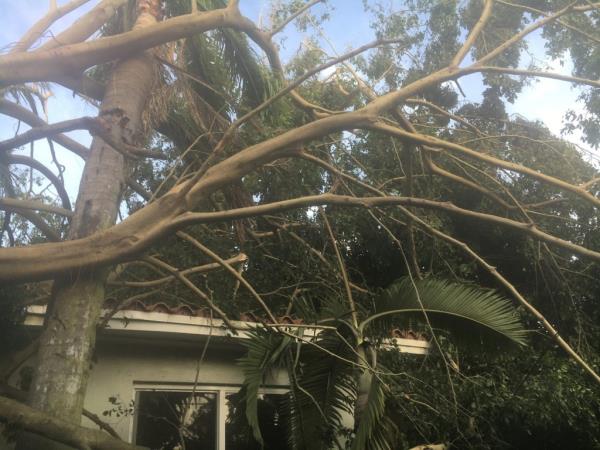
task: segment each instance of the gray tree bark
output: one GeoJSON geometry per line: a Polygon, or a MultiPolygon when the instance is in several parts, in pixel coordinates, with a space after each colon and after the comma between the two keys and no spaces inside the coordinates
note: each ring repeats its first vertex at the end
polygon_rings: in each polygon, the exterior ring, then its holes
{"type": "MultiPolygon", "coordinates": [[[[55,280],[52,299],[48,308],[45,325],[41,335],[36,369],[31,389],[29,402],[31,406],[60,418],[76,424],[80,422],[95,342],[96,330],[104,299],[107,268],[93,271],[73,272],[68,276],[55,280]]],[[[95,137],[92,143],[90,154],[84,170],[68,239],[83,238],[115,224],[129,168],[123,156],[108,145],[102,139],[95,137]]],[[[156,64],[150,50],[117,63],[110,77],[99,114],[112,125],[111,131],[114,141],[135,144],[139,143],[142,129],[142,116],[148,96],[155,82],[156,64]]],[[[159,0],[139,1],[137,21],[134,28],[146,26],[156,22],[159,0]]],[[[22,440],[20,448],[40,448],[38,443],[22,440]]],[[[44,448],[65,448],[60,446],[44,443],[44,448]]]]}

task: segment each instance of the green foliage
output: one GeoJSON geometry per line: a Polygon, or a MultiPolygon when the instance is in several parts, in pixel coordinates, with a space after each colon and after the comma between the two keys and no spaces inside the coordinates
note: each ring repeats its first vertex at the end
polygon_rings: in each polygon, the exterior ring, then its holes
{"type": "Polygon", "coordinates": [[[250,339],[244,343],[248,350],[247,355],[238,362],[242,368],[244,376],[244,388],[242,397],[245,403],[247,420],[252,429],[254,437],[259,443],[263,443],[258,417],[258,391],[268,373],[278,366],[282,365],[282,359],[286,353],[285,351],[292,341],[289,337],[279,334],[270,332],[257,328],[250,332],[250,339]]]}
{"type": "Polygon", "coordinates": [[[351,401],[355,397],[351,366],[341,359],[348,356],[348,347],[334,335],[323,333],[311,345],[302,344],[302,340],[294,342],[291,338],[276,331],[257,328],[251,332],[250,339],[246,345],[249,353],[239,361],[245,377],[245,381],[241,394],[245,404],[246,417],[256,440],[262,442],[257,406],[259,387],[265,382],[265,378],[272,369],[284,365],[288,370],[291,382],[291,394],[288,398],[286,409],[290,414],[286,419],[289,431],[290,448],[328,449],[336,437],[336,433],[343,425],[343,414],[351,412],[351,401]],[[337,355],[340,359],[323,357],[322,348],[337,355]]]}
{"type": "Polygon", "coordinates": [[[524,345],[526,334],[511,302],[492,291],[456,283],[449,283],[443,280],[429,279],[413,281],[406,276],[383,291],[375,301],[376,309],[373,314],[360,324],[360,328],[364,329],[382,319],[389,325],[389,318],[393,316],[394,321],[400,319],[400,327],[405,327],[415,320],[425,322],[424,314],[426,314],[431,326],[449,331],[455,336],[467,341],[482,342],[486,340],[496,340],[501,337],[519,344],[524,345]]]}
{"type": "Polygon", "coordinates": [[[386,399],[389,397],[388,386],[384,384],[379,376],[373,376],[368,394],[366,407],[358,423],[355,435],[352,441],[352,450],[370,449],[377,450],[391,450],[393,447],[391,438],[396,430],[394,423],[385,415],[386,399]]]}
{"type": "Polygon", "coordinates": [[[313,449],[330,449],[344,427],[344,417],[352,414],[353,401],[356,397],[352,365],[347,362],[353,359],[352,349],[334,331],[323,331],[310,344],[298,342],[296,346],[291,348],[288,366],[293,394],[291,398],[290,411],[292,411],[290,436],[300,448],[313,449]],[[334,357],[324,357],[324,353],[330,355],[337,355],[334,357]]]}
{"type": "MultiPolygon", "coordinates": [[[[471,339],[495,339],[499,336],[523,344],[524,332],[509,302],[492,292],[434,280],[425,280],[417,284],[421,303],[417,300],[409,280],[405,279],[389,288],[374,302],[376,310],[362,321],[356,330],[347,319],[347,308],[340,299],[333,297],[320,304],[320,315],[327,318],[324,323],[334,324],[335,328],[322,330],[310,343],[301,338],[295,342],[288,336],[273,330],[257,328],[250,337],[247,356],[240,361],[245,377],[243,393],[246,404],[246,416],[257,440],[262,443],[257,412],[258,390],[268,370],[281,363],[287,351],[287,367],[291,383],[290,410],[290,436],[293,446],[304,448],[329,448],[343,432],[343,413],[355,416],[355,429],[351,440],[353,449],[391,449],[396,427],[385,413],[390,391],[386,381],[389,377],[379,375],[382,367],[375,362],[372,367],[357,367],[353,364],[370,335],[368,325],[393,316],[410,315],[423,316],[423,307],[432,323],[470,335],[471,339]],[[341,331],[353,331],[346,338],[341,331]],[[440,320],[444,315],[451,318],[446,321],[440,320]]],[[[357,358],[360,366],[368,362],[364,358],[357,358]]]]}
{"type": "Polygon", "coordinates": [[[403,375],[396,378],[391,386],[393,393],[388,404],[388,413],[401,432],[395,444],[396,448],[408,448],[423,442],[452,442],[456,448],[473,449],[519,449],[524,448],[556,450],[567,448],[600,449],[600,434],[597,426],[600,397],[597,386],[591,386],[585,375],[570,361],[552,351],[541,351],[538,356],[505,354],[492,358],[488,355],[459,353],[449,345],[448,350],[459,367],[459,371],[452,371],[452,391],[440,356],[433,355],[424,362],[390,353],[381,356],[391,371],[403,371],[403,375]]]}
{"type": "Polygon", "coordinates": [[[18,341],[18,329],[17,325],[22,318],[23,312],[22,302],[26,294],[25,290],[20,287],[10,286],[0,287],[0,341],[3,345],[0,345],[0,356],[4,356],[15,350],[16,344],[18,341]]]}

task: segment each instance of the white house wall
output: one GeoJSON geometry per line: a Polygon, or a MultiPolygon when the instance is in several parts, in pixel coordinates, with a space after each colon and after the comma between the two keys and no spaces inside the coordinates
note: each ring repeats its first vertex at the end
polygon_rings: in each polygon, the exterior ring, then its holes
{"type": "MultiPolygon", "coordinates": [[[[205,344],[209,342],[208,350],[200,366],[197,390],[207,387],[213,389],[226,387],[236,391],[243,383],[243,375],[237,361],[244,353],[243,341],[247,330],[257,324],[234,322],[241,330],[235,337],[217,320],[156,312],[127,311],[117,313],[109,322],[108,327],[99,336],[84,405],[85,409],[97,415],[105,422],[111,425],[124,440],[130,441],[133,435],[133,416],[129,414],[119,417],[114,414],[106,417],[103,413],[115,407],[108,399],[115,396],[125,409],[135,397],[136,389],[169,388],[179,390],[191,390],[196,376],[196,369],[205,344]]],[[[30,307],[24,324],[29,335],[37,333],[41,328],[45,311],[43,306],[30,307]]],[[[426,354],[428,347],[428,342],[405,339],[394,339],[394,346],[402,352],[417,354],[426,354]]],[[[287,375],[283,370],[270,376],[265,385],[270,388],[286,388],[289,383],[287,375]]],[[[90,420],[84,417],[82,425],[97,428],[90,420]]],[[[306,328],[304,337],[314,335],[316,329],[306,328]]],[[[9,382],[17,386],[18,373],[15,373],[9,382]]],[[[0,450],[10,449],[0,437],[0,450]]],[[[23,365],[32,365],[31,361],[23,365]]]]}

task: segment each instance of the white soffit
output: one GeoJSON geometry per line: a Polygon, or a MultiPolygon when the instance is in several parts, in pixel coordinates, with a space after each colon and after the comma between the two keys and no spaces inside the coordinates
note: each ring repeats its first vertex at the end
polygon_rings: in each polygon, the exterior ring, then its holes
{"type": "MultiPolygon", "coordinates": [[[[188,336],[207,336],[236,339],[244,339],[248,337],[248,331],[262,325],[254,322],[230,321],[238,331],[238,335],[233,335],[231,331],[224,325],[222,320],[196,316],[132,310],[124,310],[116,313],[110,318],[105,329],[105,333],[126,334],[145,334],[160,338],[166,337],[173,338],[188,336]]],[[[414,339],[394,338],[385,343],[386,348],[396,347],[401,353],[420,354],[426,354],[430,345],[428,341],[414,339]]],[[[46,305],[34,305],[28,307],[24,322],[24,326],[42,327],[46,310],[46,305]]],[[[318,327],[291,325],[284,327],[286,331],[296,334],[302,329],[302,339],[310,340],[319,331],[318,327]]]]}

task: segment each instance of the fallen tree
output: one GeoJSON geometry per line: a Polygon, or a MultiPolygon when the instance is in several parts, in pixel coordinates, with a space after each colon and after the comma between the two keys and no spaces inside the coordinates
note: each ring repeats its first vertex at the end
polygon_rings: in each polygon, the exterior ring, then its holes
{"type": "MultiPolygon", "coordinates": [[[[72,1],[58,9],[53,1],[49,13],[0,58],[0,86],[4,95],[0,112],[29,124],[31,129],[0,143],[0,165],[6,174],[0,208],[4,213],[3,235],[15,227],[14,215],[22,217],[55,242],[31,243],[26,240],[0,249],[0,283],[26,283],[53,280],[48,318],[39,342],[38,363],[28,403],[38,412],[2,398],[0,416],[29,430],[80,448],[119,448],[107,437],[78,428],[101,309],[106,297],[107,280],[120,270],[118,265],[143,261],[161,269],[165,277],[181,282],[226,322],[227,314],[187,278],[186,271],[147,257],[163,239],[199,225],[234,222],[255,237],[263,232],[247,220],[268,216],[320,206],[364,208],[382,219],[391,208],[405,220],[412,273],[418,278],[423,269],[414,245],[414,235],[419,231],[455,246],[467,254],[539,322],[546,332],[598,383],[600,375],[518,289],[466,243],[431,221],[430,211],[471,219],[480,227],[506,227],[548,248],[597,264],[600,252],[585,236],[565,237],[537,222],[537,215],[564,217],[591,206],[596,218],[599,205],[597,172],[575,173],[564,179],[514,151],[503,151],[506,139],[527,139],[526,132],[514,136],[506,126],[497,136],[480,130],[499,117],[471,116],[457,104],[454,88],[468,75],[480,74],[487,87],[485,101],[503,103],[503,97],[516,96],[524,80],[547,78],[586,88],[589,115],[599,114],[593,107],[600,83],[596,72],[579,60],[576,74],[568,75],[517,66],[524,41],[540,30],[571,52],[580,43],[598,44],[592,29],[599,5],[587,2],[556,5],[544,12],[497,0],[484,0],[457,11],[451,25],[428,21],[432,36],[423,41],[415,27],[390,23],[374,43],[295,73],[281,63],[274,39],[291,22],[321,2],[313,1],[291,9],[271,31],[264,30],[242,15],[238,1],[220,2],[166,2],[164,12],[158,0],[138,0],[130,27],[118,23],[128,2],[105,0],[53,39],[31,51],[30,46],[55,20],[85,2],[72,1]],[[251,103],[241,91],[224,100],[226,93],[205,87],[206,67],[195,74],[193,56],[187,55],[198,37],[209,49],[217,39],[238,43],[243,35],[266,54],[270,87],[251,103]],[[77,118],[50,125],[35,114],[36,81],[59,83],[89,98],[100,100],[98,118],[77,118]],[[17,154],[15,150],[38,139],[52,140],[86,161],[76,205],[72,208],[61,177],[39,167],[40,162],[17,154]],[[330,180],[311,193],[279,192],[269,201],[246,180],[279,165],[293,166],[301,160],[330,180]],[[350,162],[334,156],[342,139],[364,140],[379,139],[397,152],[396,167],[361,166],[356,158],[350,162]],[[41,171],[53,185],[60,203],[15,189],[10,173],[17,164],[41,171]],[[426,176],[488,198],[472,209],[428,193],[426,176]],[[164,113],[148,119],[149,94],[163,89],[176,91],[166,103],[173,111],[194,117],[193,129],[179,129],[164,113]],[[372,72],[356,58],[365,52],[386,59],[389,68],[372,72]],[[63,133],[86,128],[94,137],[89,150],[63,133]],[[123,199],[137,196],[141,203],[116,223],[123,199]],[[219,201],[241,183],[246,183],[245,201],[219,201]],[[268,115],[283,102],[294,118],[280,123],[268,115]],[[51,228],[47,216],[67,217],[66,231],[51,228]],[[419,49],[428,65],[406,61],[406,51],[419,49]],[[337,63],[333,79],[322,80],[314,75],[337,63]],[[313,94],[337,88],[335,103],[313,94]],[[178,95],[197,102],[196,111],[177,103],[178,95]],[[546,196],[532,204],[525,199],[532,190],[546,196]],[[552,208],[564,201],[574,203],[568,212],[552,208]],[[31,111],[11,99],[30,98],[31,111]],[[146,161],[166,160],[170,171],[146,161]],[[529,180],[535,187],[518,189],[521,180],[529,180]],[[104,26],[106,35],[87,40],[104,26]],[[561,33],[568,33],[572,42],[564,45],[561,33]],[[193,159],[189,151],[196,146],[202,150],[193,159]],[[307,79],[312,87],[301,88],[307,79]],[[389,70],[396,78],[386,79],[389,70]]],[[[548,144],[548,136],[530,140],[560,155],[577,153],[569,144],[548,144]]],[[[226,255],[216,256],[198,245],[196,250],[234,275],[226,255]]],[[[260,70],[240,69],[246,86],[256,82],[260,70]]],[[[269,305],[252,293],[266,316],[276,318],[269,305]]],[[[351,303],[356,281],[342,277],[351,303]]],[[[439,4],[426,13],[439,19],[439,4]]],[[[288,231],[284,228],[265,232],[272,236],[288,231]]],[[[242,58],[221,53],[216,58],[242,58]]]]}

